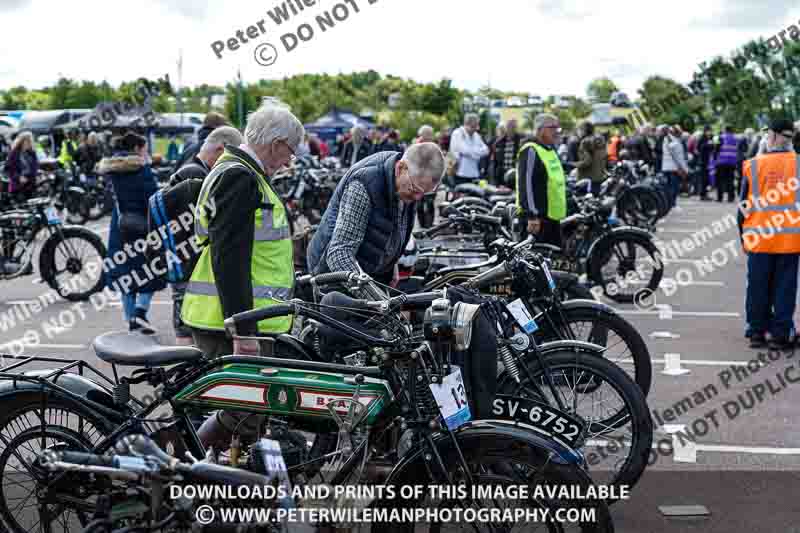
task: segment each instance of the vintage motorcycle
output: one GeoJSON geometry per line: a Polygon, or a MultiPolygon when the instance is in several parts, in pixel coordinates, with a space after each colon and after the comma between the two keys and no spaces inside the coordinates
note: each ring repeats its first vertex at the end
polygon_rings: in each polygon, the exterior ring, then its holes
{"type": "MultiPolygon", "coordinates": [[[[242,323],[301,313],[341,335],[368,346],[362,366],[320,362],[311,348],[288,334],[261,338],[261,356],[230,355],[208,361],[196,347],[159,346],[150,336],[112,332],[94,339],[96,355],[113,366],[114,379],[106,377],[86,362],[37,357],[22,358],[0,372],[0,399],[5,407],[0,419],[0,515],[10,532],[51,531],[54,525],[68,521],[83,528],[95,513],[97,498],[108,488],[101,480],[78,473],[51,473],[36,467],[32,457],[48,450],[105,453],[124,435],[144,432],[172,455],[202,457],[261,472],[252,444],[263,434],[280,442],[292,484],[381,484],[385,486],[507,484],[592,486],[576,448],[587,433],[574,417],[550,405],[536,432],[513,420],[472,420],[460,370],[451,360],[452,351],[469,347],[477,305],[450,302],[441,292],[419,297],[417,303],[427,302],[422,336],[416,335],[398,311],[409,301],[404,297],[354,311],[363,326],[356,327],[330,316],[342,310],[297,300],[236,315],[225,322],[234,337],[242,323]],[[191,420],[193,412],[220,408],[244,413],[259,429],[251,434],[236,426],[227,458],[202,446],[191,420]],[[156,387],[156,401],[146,406],[131,395],[130,386],[140,382],[156,387]],[[19,372],[26,364],[60,362],[57,368],[19,372]],[[130,377],[118,377],[117,366],[136,366],[130,377]],[[96,381],[83,375],[92,371],[96,381]],[[163,418],[152,418],[160,409],[163,418]]],[[[541,524],[542,531],[579,530],[601,532],[613,530],[605,501],[551,498],[523,500],[520,505],[537,508],[577,508],[593,510],[593,520],[576,524],[549,522],[541,524]]],[[[377,500],[370,503],[378,508],[494,507],[498,502],[468,498],[456,501],[435,499],[426,494],[406,500],[377,500]]],[[[311,278],[311,284],[346,283],[352,273],[332,273],[311,278]]],[[[414,531],[414,524],[372,524],[373,531],[392,529],[414,531]]],[[[537,427],[537,421],[526,419],[526,425],[537,427]]]]}
{"type": "Polygon", "coordinates": [[[42,279],[63,298],[72,301],[86,300],[104,287],[102,263],[107,252],[104,244],[98,235],[85,228],[73,226],[63,226],[61,219],[48,198],[37,198],[28,201],[25,206],[0,213],[0,279],[9,280],[33,273],[32,265],[38,236],[42,231],[48,234],[39,253],[39,273],[42,279]]]}

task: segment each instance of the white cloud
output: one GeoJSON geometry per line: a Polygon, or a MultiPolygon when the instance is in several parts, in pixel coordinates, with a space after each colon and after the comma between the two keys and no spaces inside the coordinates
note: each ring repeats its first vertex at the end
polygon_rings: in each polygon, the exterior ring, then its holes
{"type": "Polygon", "coordinates": [[[457,86],[474,89],[487,83],[506,90],[522,90],[542,94],[583,94],[592,78],[608,75],[633,96],[647,76],[657,74],[687,82],[698,63],[719,54],[726,54],[753,37],[772,35],[799,17],[784,12],[784,21],[769,17],[747,28],[697,27],[687,13],[702,21],[726,14],[723,1],[674,0],[670,3],[617,0],[613,9],[601,9],[596,1],[508,0],[489,2],[474,0],[373,0],[353,0],[361,11],[355,13],[349,4],[349,18],[322,33],[313,18],[344,1],[326,0],[277,27],[266,13],[284,1],[251,2],[232,0],[223,3],[182,0],[147,0],[137,4],[116,0],[82,0],[80,11],[70,2],[15,0],[16,9],[3,14],[3,38],[0,42],[0,57],[4,57],[0,88],[22,85],[37,87],[54,83],[60,75],[78,79],[107,80],[113,84],[143,76],[154,79],[167,73],[176,82],[179,50],[183,49],[183,84],[223,84],[234,79],[239,68],[246,81],[287,76],[303,72],[346,72],[369,69],[429,82],[449,76],[457,86]],[[216,59],[210,43],[231,38],[263,19],[266,32],[216,59]],[[315,36],[287,54],[279,37],[305,21],[316,29],[315,36]],[[280,50],[276,64],[261,68],[252,57],[257,43],[269,41],[280,50]]]}

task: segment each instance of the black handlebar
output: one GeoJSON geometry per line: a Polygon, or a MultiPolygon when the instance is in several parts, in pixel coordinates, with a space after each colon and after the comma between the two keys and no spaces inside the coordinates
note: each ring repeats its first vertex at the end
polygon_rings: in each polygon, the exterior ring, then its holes
{"type": "Polygon", "coordinates": [[[232,316],[224,321],[225,328],[229,331],[235,333],[239,324],[250,322],[259,322],[263,320],[290,315],[296,313],[296,305],[293,303],[288,303],[284,304],[277,304],[236,314],[232,316]]]}

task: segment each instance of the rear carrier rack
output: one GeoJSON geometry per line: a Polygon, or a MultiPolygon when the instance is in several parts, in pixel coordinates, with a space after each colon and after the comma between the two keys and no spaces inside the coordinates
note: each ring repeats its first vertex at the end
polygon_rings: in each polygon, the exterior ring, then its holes
{"type": "MultiPolygon", "coordinates": [[[[0,381],[11,381],[16,388],[18,382],[39,384],[42,389],[52,389],[85,402],[96,403],[84,397],[78,398],[74,393],[58,383],[58,378],[67,375],[75,375],[85,379],[92,377],[99,378],[92,381],[98,385],[107,389],[116,401],[123,405],[131,401],[142,407],[146,406],[141,401],[134,397],[130,396],[129,383],[119,379],[114,368],[114,376],[113,380],[97,369],[86,361],[43,356],[25,356],[5,354],[0,354],[0,361],[5,365],[0,368],[0,381]],[[60,365],[56,368],[36,369],[25,368],[34,363],[55,363],[60,365]],[[9,360],[17,361],[9,365],[4,364],[9,360]]],[[[103,408],[108,409],[106,405],[96,404],[103,408]]]]}

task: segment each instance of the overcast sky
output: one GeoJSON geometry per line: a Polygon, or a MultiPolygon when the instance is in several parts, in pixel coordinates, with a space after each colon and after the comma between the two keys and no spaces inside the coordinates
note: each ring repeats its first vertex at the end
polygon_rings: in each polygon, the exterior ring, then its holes
{"type": "Polygon", "coordinates": [[[687,82],[699,62],[728,52],[758,36],[767,38],[800,20],[800,8],[780,0],[619,0],[609,1],[557,0],[377,0],[349,0],[350,17],[323,33],[314,17],[339,4],[339,0],[322,0],[278,27],[267,15],[282,0],[206,2],[194,0],[139,0],[135,2],[112,0],[0,0],[0,90],[17,85],[36,87],[54,84],[60,75],[76,79],[107,80],[114,84],[141,76],[155,79],[168,71],[175,85],[179,50],[183,50],[183,85],[222,84],[233,79],[239,67],[246,82],[309,72],[337,73],[371,69],[426,82],[449,76],[458,87],[474,90],[487,83],[504,90],[530,91],[535,94],[584,94],[589,80],[607,75],[632,96],[649,75],[659,74],[687,82]],[[210,43],[230,37],[263,19],[266,33],[232,51],[225,48],[222,59],[215,57],[210,43]],[[313,38],[287,53],[280,37],[306,21],[316,30],[313,38]],[[254,60],[255,47],[262,42],[274,43],[279,55],[273,66],[261,67],[254,60]],[[355,14],[352,2],[361,10],[355,14]]]}

